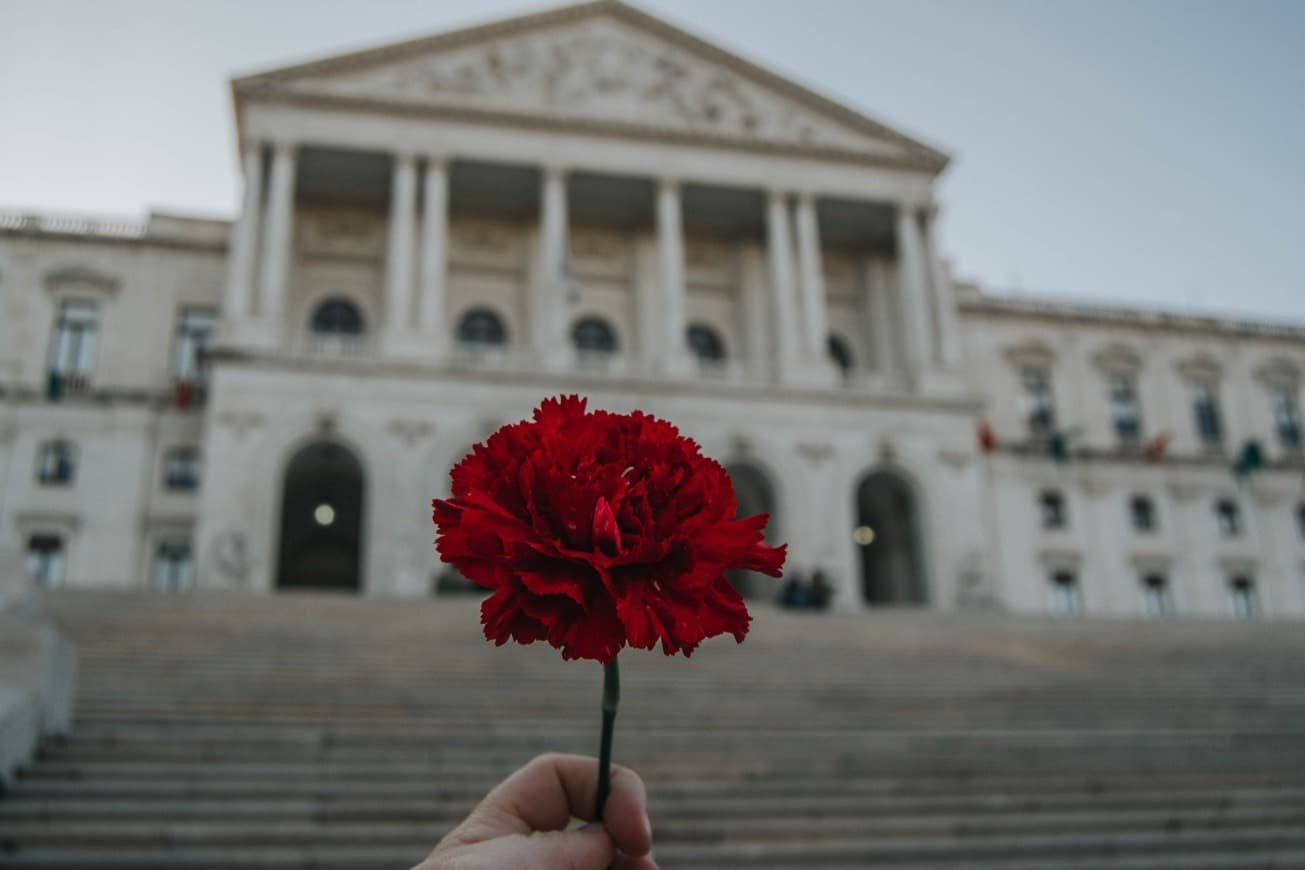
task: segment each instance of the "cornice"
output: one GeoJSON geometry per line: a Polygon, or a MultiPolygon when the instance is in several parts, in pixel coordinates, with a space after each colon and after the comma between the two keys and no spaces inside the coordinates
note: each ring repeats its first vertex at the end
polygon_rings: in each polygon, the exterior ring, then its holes
{"type": "Polygon", "coordinates": [[[964,313],[1023,318],[1037,317],[1061,322],[1119,326],[1124,325],[1143,330],[1161,330],[1240,337],[1279,338],[1295,341],[1305,341],[1305,323],[1228,318],[1211,315],[1195,315],[1157,309],[1133,308],[1064,301],[1048,298],[1003,298],[972,291],[957,294],[958,306],[964,313]]]}
{"type": "Polygon", "coordinates": [[[250,104],[257,103],[304,108],[412,118],[421,118],[478,123],[495,126],[577,133],[719,149],[771,155],[835,161],[860,165],[937,173],[938,169],[930,163],[839,148],[740,139],[639,124],[629,124],[570,116],[547,116],[450,106],[430,106],[357,97],[276,92],[259,94],[246,101],[250,104]]]}

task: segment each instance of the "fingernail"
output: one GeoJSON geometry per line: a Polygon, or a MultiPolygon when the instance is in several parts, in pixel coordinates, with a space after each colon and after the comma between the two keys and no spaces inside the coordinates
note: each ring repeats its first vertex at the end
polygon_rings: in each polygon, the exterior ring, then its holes
{"type": "Polygon", "coordinates": [[[577,829],[581,832],[589,832],[604,831],[605,829],[603,823],[595,821],[596,822],[590,822],[577,829]]]}
{"type": "Polygon", "coordinates": [[[649,815],[645,812],[642,817],[642,821],[644,832],[651,843],[652,838],[652,827],[649,815]]]}

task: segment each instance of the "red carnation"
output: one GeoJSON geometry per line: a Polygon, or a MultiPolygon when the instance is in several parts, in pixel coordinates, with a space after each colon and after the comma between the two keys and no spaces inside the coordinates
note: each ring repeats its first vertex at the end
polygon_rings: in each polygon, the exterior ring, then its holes
{"type": "Polygon", "coordinates": [[[742,642],[751,619],[740,595],[724,576],[728,569],[748,569],[779,577],[786,551],[763,543],[767,514],[735,520],[736,502],[732,484],[722,465],[702,455],[699,446],[668,422],[644,413],[587,412],[585,399],[569,396],[544,401],[529,421],[503,426],[452,470],[452,498],[432,502],[439,554],[471,580],[494,591],[481,606],[485,636],[498,644],[546,640],[567,658],[589,658],[608,664],[625,645],[651,650],[660,639],[665,654],[691,653],[703,639],[729,632],[742,642]]]}

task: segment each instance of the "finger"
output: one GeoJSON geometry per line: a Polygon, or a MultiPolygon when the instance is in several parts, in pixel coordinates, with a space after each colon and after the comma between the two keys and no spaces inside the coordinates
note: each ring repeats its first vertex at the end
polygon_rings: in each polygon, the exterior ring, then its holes
{"type": "Polygon", "coordinates": [[[618,855],[612,865],[611,870],[659,870],[658,866],[653,859],[651,855],[634,857],[627,855],[618,855]]]}
{"type": "MultiPolygon", "coordinates": [[[[594,820],[597,783],[597,759],[573,755],[545,754],[534,759],[490,792],[467,821],[479,831],[499,835],[564,829],[573,817],[594,820]]],[[[641,779],[633,770],[613,765],[611,789],[604,811],[605,826],[622,851],[632,855],[646,854],[651,847],[651,832],[647,822],[646,790],[641,779]]]]}
{"type": "Polygon", "coordinates": [[[630,856],[645,856],[652,848],[652,834],[647,807],[646,787],[638,774],[631,769],[614,767],[611,782],[611,791],[604,807],[604,824],[620,851],[630,856]]]}

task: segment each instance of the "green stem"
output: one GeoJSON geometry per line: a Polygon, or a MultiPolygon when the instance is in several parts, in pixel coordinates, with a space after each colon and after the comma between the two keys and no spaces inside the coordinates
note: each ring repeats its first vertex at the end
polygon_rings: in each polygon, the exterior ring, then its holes
{"type": "Polygon", "coordinates": [[[604,677],[602,701],[602,731],[601,735],[595,817],[597,821],[602,821],[604,806],[610,792],[612,743],[615,719],[620,698],[619,671],[617,660],[613,658],[604,668],[604,677]]]}

